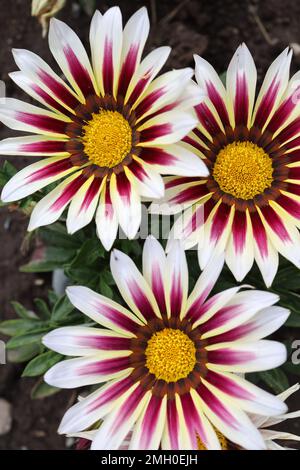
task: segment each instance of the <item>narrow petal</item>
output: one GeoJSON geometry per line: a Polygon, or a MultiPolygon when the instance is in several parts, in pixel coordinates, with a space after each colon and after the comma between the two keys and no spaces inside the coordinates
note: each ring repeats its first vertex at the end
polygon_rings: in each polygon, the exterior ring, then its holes
{"type": "Polygon", "coordinates": [[[85,356],[94,355],[98,352],[107,350],[124,351],[130,350],[130,345],[131,339],[119,333],[119,334],[109,330],[82,326],[70,326],[55,329],[43,337],[43,344],[49,348],[64,355],[73,356],[85,356]]]}
{"type": "Polygon", "coordinates": [[[198,310],[204,303],[214,286],[220,274],[224,264],[224,256],[221,255],[214,258],[209,264],[203,271],[197,281],[191,293],[188,298],[187,303],[187,309],[186,313],[187,317],[190,317],[194,311],[198,310]]]}
{"type": "Polygon", "coordinates": [[[130,390],[132,391],[137,387],[137,383],[133,385],[132,379],[128,377],[129,373],[115,380],[109,382],[86,397],[67,410],[60,424],[58,431],[61,434],[65,434],[76,433],[88,428],[106,415],[116,406],[122,401],[122,396],[130,390]]]}
{"type": "Polygon", "coordinates": [[[72,117],[74,112],[67,109],[65,105],[56,100],[51,91],[46,89],[45,87],[40,87],[36,82],[21,71],[9,73],[10,78],[27,94],[47,108],[55,112],[59,115],[66,115],[72,117]]]}
{"type": "Polygon", "coordinates": [[[159,448],[166,418],[166,408],[167,396],[159,397],[152,395],[149,402],[140,416],[134,428],[129,447],[130,450],[156,450],[159,448]]]}
{"type": "Polygon", "coordinates": [[[186,424],[186,426],[189,442],[189,449],[198,449],[198,439],[200,439],[201,444],[204,445],[207,450],[221,450],[220,443],[213,428],[203,413],[201,403],[198,394],[193,392],[180,396],[183,413],[186,424]]]}
{"type": "Polygon", "coordinates": [[[8,138],[0,141],[0,155],[6,155],[43,156],[41,155],[50,156],[70,156],[66,149],[67,140],[62,138],[61,139],[42,136],[31,135],[27,136],[8,138]]]}
{"type": "Polygon", "coordinates": [[[59,137],[67,137],[65,133],[67,123],[71,122],[71,119],[67,117],[29,104],[12,98],[5,98],[0,105],[0,121],[8,127],[15,130],[59,137]]]}
{"type": "Polygon", "coordinates": [[[249,342],[241,344],[229,343],[210,346],[207,347],[207,358],[210,369],[217,371],[240,372],[245,373],[264,370],[268,370],[279,366],[285,362],[287,355],[285,346],[278,342],[267,340],[261,340],[254,342],[249,342]]]}
{"type": "Polygon", "coordinates": [[[117,303],[97,293],[86,287],[80,286],[71,286],[66,288],[66,292],[72,304],[79,310],[96,322],[105,327],[122,334],[131,337],[135,334],[137,330],[143,323],[134,315],[126,309],[117,303]]]}
{"type": "Polygon", "coordinates": [[[222,122],[225,127],[230,125],[230,123],[226,92],[223,84],[219,76],[213,67],[204,59],[198,55],[194,55],[195,63],[195,74],[197,82],[201,88],[205,91],[217,112],[222,122]]]}
{"type": "Polygon", "coordinates": [[[141,206],[140,197],[134,184],[130,182],[124,172],[117,175],[113,172],[110,182],[110,194],[114,210],[116,213],[118,221],[122,229],[129,239],[133,239],[136,235],[141,223],[141,206]]]}
{"type": "Polygon", "coordinates": [[[51,157],[29,165],[14,175],[3,188],[1,198],[4,202],[9,202],[21,199],[35,192],[53,182],[73,172],[79,168],[74,166],[73,165],[68,157],[51,157]]]}
{"type": "Polygon", "coordinates": [[[125,167],[125,172],[129,180],[133,181],[134,184],[137,188],[139,195],[144,197],[153,199],[162,197],[164,193],[164,183],[162,178],[158,172],[138,157],[134,157],[134,159],[130,165],[126,169],[125,167]]]}
{"type": "Polygon", "coordinates": [[[270,120],[276,109],[288,84],[290,63],[292,54],[287,48],[283,51],[271,65],[268,70],[256,101],[253,117],[253,126],[262,130],[270,120]]]}
{"type": "Polygon", "coordinates": [[[290,311],[284,308],[276,306],[268,307],[261,310],[248,321],[225,332],[214,335],[207,339],[210,344],[238,341],[256,341],[268,336],[279,329],[286,321],[290,313],[290,311]]]}
{"type": "Polygon", "coordinates": [[[202,323],[201,328],[203,333],[203,337],[207,338],[224,332],[230,330],[235,327],[242,324],[250,319],[254,314],[263,309],[269,307],[278,301],[279,299],[278,295],[266,291],[250,290],[249,291],[239,292],[220,309],[216,313],[215,315],[210,318],[204,323],[202,323]]]}
{"type": "Polygon", "coordinates": [[[190,176],[192,177],[199,176],[203,177],[208,176],[208,170],[204,162],[195,154],[187,149],[179,143],[175,144],[172,144],[165,148],[144,148],[141,153],[140,158],[152,166],[162,175],[169,174],[181,176],[190,176]]]}
{"type": "Polygon", "coordinates": [[[118,91],[120,95],[125,96],[130,82],[140,62],[145,43],[149,34],[150,24],[147,9],[143,6],[130,18],[125,26],[123,33],[123,42],[121,58],[121,62],[118,91]]]}
{"type": "Polygon", "coordinates": [[[179,240],[173,244],[173,245],[167,256],[166,265],[166,272],[164,278],[168,296],[167,304],[168,312],[170,317],[182,317],[186,310],[186,305],[188,293],[188,268],[185,253],[179,240]]]}
{"type": "Polygon", "coordinates": [[[54,73],[50,66],[36,54],[30,51],[23,49],[13,49],[13,54],[15,62],[23,73],[25,75],[41,90],[43,90],[56,101],[64,106],[68,111],[73,112],[80,102],[80,98],[76,94],[58,75],[54,73]]]}
{"type": "Polygon", "coordinates": [[[169,144],[173,144],[179,141],[189,133],[196,125],[197,121],[192,115],[185,112],[177,111],[168,111],[148,120],[141,126],[137,129],[140,133],[140,141],[138,145],[144,147],[153,147],[169,144]]]}
{"type": "Polygon", "coordinates": [[[102,184],[102,179],[91,176],[82,186],[72,200],[68,211],[67,222],[66,221],[68,233],[72,234],[89,224],[93,218],[98,202],[102,184]]]}
{"type": "Polygon", "coordinates": [[[113,410],[104,420],[92,444],[91,450],[99,450],[110,449],[108,450],[118,449],[124,440],[130,430],[131,430],[150,400],[151,392],[147,392],[139,385],[137,388],[123,395],[123,401],[121,405],[113,410]]]}
{"type": "Polygon", "coordinates": [[[283,401],[246,380],[236,375],[223,372],[215,372],[209,370],[205,378],[205,383],[208,389],[214,394],[218,393],[225,394],[238,406],[247,412],[261,414],[268,416],[278,415],[285,412],[287,408],[283,401]]]}
{"type": "Polygon", "coordinates": [[[140,64],[133,75],[128,87],[125,98],[125,104],[129,103],[132,107],[136,106],[142,98],[149,85],[158,73],[165,63],[170,53],[171,49],[168,47],[161,47],[154,50],[147,55],[140,64]]]}
{"type": "Polygon", "coordinates": [[[61,388],[73,388],[100,383],[104,382],[111,379],[120,377],[125,372],[132,370],[129,358],[131,351],[125,352],[118,351],[116,352],[111,351],[107,352],[101,352],[101,355],[97,355],[85,357],[69,359],[58,363],[48,370],[44,377],[46,382],[53,386],[61,388]]]}
{"type": "Polygon", "coordinates": [[[119,7],[111,7],[102,17],[96,12],[93,25],[93,34],[90,35],[93,62],[93,66],[98,86],[103,97],[106,94],[110,94],[116,97],[116,92],[118,84],[122,45],[122,16],[119,7]]]}
{"type": "Polygon", "coordinates": [[[270,206],[266,206],[258,210],[264,226],[273,245],[282,255],[293,263],[298,267],[300,267],[300,236],[297,229],[289,220],[285,220],[281,215],[270,206]]]}
{"type": "MultiPolygon", "coordinates": [[[[205,205],[205,211],[209,214],[205,223],[203,241],[203,245],[198,247],[198,256],[201,269],[204,269],[210,258],[215,254],[224,252],[230,233],[235,209],[233,205],[231,208],[220,201],[216,206],[213,207],[210,213],[210,205],[205,205]]],[[[205,219],[207,215],[204,213],[205,219]]]]}
{"type": "Polygon", "coordinates": [[[198,394],[202,404],[202,408],[206,416],[219,431],[232,442],[234,442],[242,447],[242,448],[252,450],[261,450],[265,449],[265,444],[259,432],[244,412],[232,404],[232,402],[222,397],[222,399],[216,396],[202,383],[197,389],[197,392],[192,392],[198,394]]]}
{"type": "Polygon", "coordinates": [[[250,126],[254,102],[257,76],[256,68],[251,54],[245,44],[241,44],[238,48],[231,61],[228,67],[226,79],[226,86],[231,103],[232,101],[234,116],[234,122],[235,126],[250,126]]]}
{"type": "Polygon", "coordinates": [[[97,210],[95,219],[97,227],[97,234],[106,250],[109,251],[111,248],[116,238],[118,229],[118,222],[116,214],[111,200],[110,191],[110,185],[105,181],[103,184],[103,190],[101,190],[100,202],[97,210]]]}
{"type": "Polygon", "coordinates": [[[49,47],[54,57],[68,81],[79,96],[83,99],[89,95],[94,94],[97,89],[91,66],[87,54],[83,45],[79,38],[71,28],[66,24],[59,20],[52,18],[50,22],[49,35],[49,47]]]}
{"type": "Polygon", "coordinates": [[[143,321],[147,321],[161,316],[154,296],[148,284],[132,260],[125,254],[115,249],[111,255],[111,272],[114,278],[118,288],[123,298],[132,311],[143,321]]]}
{"type": "Polygon", "coordinates": [[[148,236],[144,244],[143,253],[143,275],[146,280],[151,288],[157,302],[161,314],[167,314],[166,299],[165,285],[164,278],[166,270],[166,256],[162,246],[153,236],[148,236]]]}
{"type": "Polygon", "coordinates": [[[79,171],[69,177],[61,183],[54,189],[39,201],[34,208],[31,214],[28,230],[30,231],[34,230],[38,227],[50,224],[56,221],[61,215],[66,207],[82,186],[86,180],[81,171],[79,171]]]}
{"type": "Polygon", "coordinates": [[[265,228],[258,213],[254,212],[249,215],[251,215],[252,230],[253,234],[254,249],[254,253],[255,259],[261,272],[267,287],[270,287],[275,277],[278,267],[279,260],[278,259],[278,253],[273,246],[268,236],[265,228]]]}
{"type": "Polygon", "coordinates": [[[193,73],[192,69],[188,68],[175,70],[166,73],[158,77],[151,83],[139,104],[135,109],[135,113],[137,117],[137,121],[145,120],[146,117],[156,114],[166,106],[173,103],[177,100],[187,84],[189,83],[193,73]]]}

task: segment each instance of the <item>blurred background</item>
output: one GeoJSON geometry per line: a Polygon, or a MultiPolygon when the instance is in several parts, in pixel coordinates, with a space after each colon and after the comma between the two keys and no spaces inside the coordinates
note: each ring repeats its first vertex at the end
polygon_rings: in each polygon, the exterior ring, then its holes
{"type": "MultiPolygon", "coordinates": [[[[66,0],[66,5],[56,16],[74,28],[87,46],[91,15],[95,8],[105,11],[108,7],[118,4],[122,10],[124,21],[140,6],[145,5],[148,9],[152,25],[151,34],[146,47],[146,52],[160,45],[170,45],[174,49],[167,64],[168,68],[193,66],[192,53],[200,54],[212,63],[220,74],[224,72],[237,46],[244,41],[252,52],[257,65],[259,81],[273,59],[288,45],[294,49],[293,72],[300,68],[300,2],[293,0],[248,1],[244,0],[121,0],[117,1],[85,0],[78,1],[66,0]]],[[[23,364],[0,365],[0,449],[61,449],[73,447],[73,440],[56,435],[58,424],[65,411],[76,399],[76,393],[64,391],[41,400],[31,400],[30,393],[35,380],[21,377],[23,364]]],[[[16,300],[31,310],[33,298],[45,296],[51,282],[49,274],[37,275],[19,272],[19,267],[27,262],[30,255],[25,238],[28,219],[12,209],[0,208],[0,238],[1,242],[0,271],[0,320],[15,318],[15,313],[9,301],[16,300]]],[[[8,73],[16,70],[11,51],[12,47],[30,49],[39,55],[57,70],[48,48],[47,39],[42,37],[42,29],[37,19],[31,16],[31,0],[0,0],[0,78],[6,84],[6,95],[30,102],[29,98],[9,80],[8,73]]],[[[15,157],[10,160],[18,169],[31,162],[32,158],[15,157]]],[[[0,139],[17,135],[0,124],[0,139]]],[[[294,422],[293,432],[299,433],[299,426],[294,422]]],[[[296,397],[293,404],[296,408],[296,397]]]]}

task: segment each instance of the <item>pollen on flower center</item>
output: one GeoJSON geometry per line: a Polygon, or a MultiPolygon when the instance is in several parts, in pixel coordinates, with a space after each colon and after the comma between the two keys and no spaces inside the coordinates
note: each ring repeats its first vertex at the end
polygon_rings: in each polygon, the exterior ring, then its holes
{"type": "Polygon", "coordinates": [[[154,374],[157,379],[161,379],[167,382],[174,382],[187,377],[194,367],[196,362],[196,349],[194,343],[185,333],[178,329],[164,328],[164,329],[153,334],[151,338],[149,339],[145,353],[146,357],[146,365],[150,373],[154,374]]]}
{"type": "Polygon", "coordinates": [[[132,144],[132,130],[127,120],[117,111],[105,110],[101,109],[98,113],[92,113],[92,119],[83,126],[83,133],[82,140],[85,152],[91,162],[101,167],[107,167],[111,168],[121,163],[130,151],[132,144]]]}
{"type": "Polygon", "coordinates": [[[223,191],[232,195],[237,198],[246,200],[251,199],[255,196],[262,193],[271,186],[273,179],[273,170],[272,161],[268,154],[261,148],[249,141],[241,142],[240,141],[229,144],[218,153],[213,170],[213,177],[223,191]]]}

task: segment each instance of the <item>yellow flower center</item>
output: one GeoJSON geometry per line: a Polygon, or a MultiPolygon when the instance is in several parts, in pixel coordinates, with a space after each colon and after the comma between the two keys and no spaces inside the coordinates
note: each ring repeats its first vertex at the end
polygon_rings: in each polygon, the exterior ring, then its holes
{"type": "Polygon", "coordinates": [[[220,186],[221,190],[234,196],[245,200],[250,199],[257,195],[262,193],[271,186],[273,179],[273,172],[272,161],[268,154],[261,148],[249,141],[243,142],[234,142],[229,144],[218,153],[213,170],[213,176],[215,180],[220,186]]]}
{"type": "Polygon", "coordinates": [[[151,338],[149,339],[145,353],[146,357],[146,365],[149,370],[149,372],[155,375],[157,379],[161,379],[167,382],[174,382],[187,377],[194,367],[196,362],[196,349],[194,343],[185,333],[178,329],[164,328],[164,329],[153,334],[151,338]]]}
{"type": "MultiPolygon", "coordinates": [[[[228,450],[228,442],[225,436],[219,431],[215,428],[214,429],[214,430],[220,443],[222,451],[223,450],[228,450]]],[[[207,450],[206,446],[204,444],[201,439],[199,435],[198,434],[196,435],[197,441],[197,446],[198,450],[207,450]]]]}
{"type": "Polygon", "coordinates": [[[111,168],[121,163],[130,151],[132,144],[132,130],[128,122],[119,112],[101,109],[98,113],[93,113],[92,118],[83,128],[84,133],[82,139],[84,146],[84,150],[90,161],[95,164],[101,167],[107,167],[111,168]]]}

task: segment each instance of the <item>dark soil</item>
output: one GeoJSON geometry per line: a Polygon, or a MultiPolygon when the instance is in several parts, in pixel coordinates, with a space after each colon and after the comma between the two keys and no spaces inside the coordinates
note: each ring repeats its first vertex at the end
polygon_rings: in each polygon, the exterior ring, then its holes
{"type": "MultiPolygon", "coordinates": [[[[152,33],[147,45],[148,51],[157,46],[168,44],[174,48],[168,64],[169,68],[193,65],[192,54],[197,52],[213,63],[219,73],[225,70],[234,51],[241,42],[245,41],[252,52],[256,61],[260,80],[270,63],[283,48],[292,43],[300,43],[300,3],[296,0],[247,1],[243,0],[146,0],[142,1],[136,0],[103,1],[98,0],[96,5],[104,10],[116,3],[120,5],[126,20],[136,9],[144,4],[148,7],[152,22],[152,33]]],[[[63,392],[50,398],[34,401],[30,400],[30,390],[34,381],[20,378],[22,366],[6,365],[0,367],[0,396],[9,400],[13,406],[13,427],[10,433],[0,438],[0,449],[60,449],[65,447],[65,439],[57,436],[56,431],[59,421],[72,398],[72,393],[63,392]]],[[[26,231],[27,221],[25,217],[17,213],[2,209],[0,215],[1,248],[0,265],[0,303],[1,307],[0,320],[14,317],[9,301],[17,300],[30,308],[34,297],[44,295],[49,279],[19,272],[18,267],[25,263],[27,255],[21,248],[26,231]]],[[[40,26],[30,15],[30,0],[0,0],[0,79],[5,80],[7,95],[31,101],[9,80],[8,73],[16,70],[10,48],[26,48],[32,50],[41,56],[52,65],[53,61],[47,46],[47,40],[42,39],[40,26]]],[[[78,2],[68,0],[68,4],[59,17],[75,28],[82,39],[87,43],[90,18],[79,9],[78,2]]],[[[14,165],[22,169],[32,158],[15,157],[11,159],[14,165]]],[[[0,124],[0,139],[16,135],[0,124]]],[[[293,60],[293,72],[300,66],[300,54],[298,45],[298,53],[293,60]]],[[[296,408],[296,401],[291,400],[296,408]]]]}

